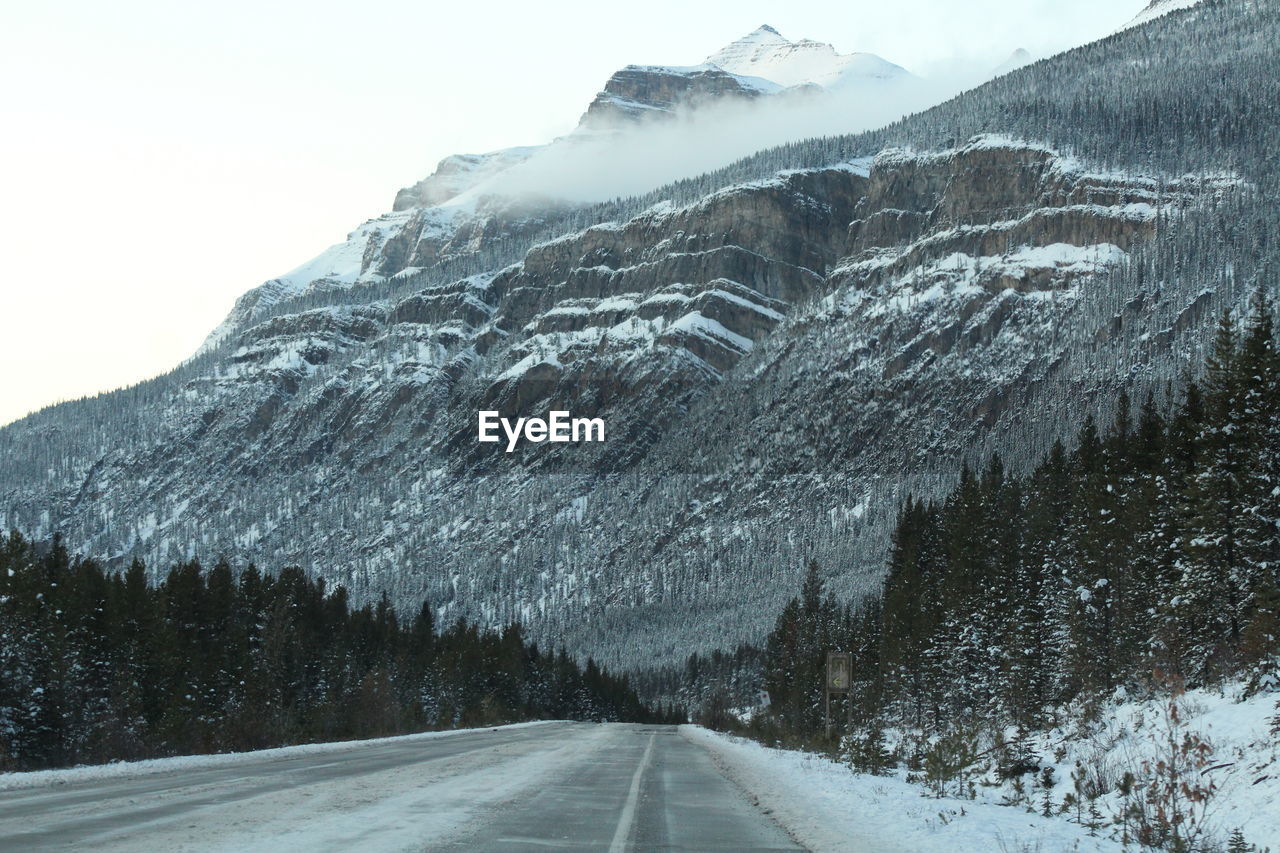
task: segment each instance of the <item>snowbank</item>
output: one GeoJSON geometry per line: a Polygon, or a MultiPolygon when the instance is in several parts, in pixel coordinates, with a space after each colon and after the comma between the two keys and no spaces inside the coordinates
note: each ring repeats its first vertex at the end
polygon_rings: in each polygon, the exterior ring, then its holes
{"type": "MultiPolygon", "coordinates": [[[[1276,850],[1280,845],[1280,739],[1270,733],[1280,694],[1268,691],[1245,698],[1243,686],[1236,684],[1218,692],[1198,690],[1184,693],[1178,701],[1181,723],[1177,730],[1179,738],[1187,732],[1205,740],[1213,748],[1202,778],[1216,787],[1206,814],[1206,824],[1218,842],[1226,842],[1234,829],[1240,829],[1248,843],[1276,850]]],[[[1056,800],[1072,788],[1071,775],[1078,764],[1113,783],[1126,769],[1142,779],[1142,764],[1164,760],[1169,700],[1129,700],[1121,695],[1098,716],[1098,721],[1049,732],[1032,742],[1038,754],[1056,759],[1055,752],[1064,757],[1055,763],[1055,774],[1062,782],[1056,800]]],[[[1105,815],[1113,815],[1123,806],[1120,794],[1114,790],[1098,799],[1099,810],[1105,815]]]]}
{"type": "Polygon", "coordinates": [[[1042,817],[1017,809],[976,801],[925,797],[923,788],[896,778],[855,774],[844,765],[813,754],[768,748],[749,740],[724,735],[686,725],[680,730],[687,738],[707,748],[722,771],[751,796],[765,812],[771,814],[798,842],[816,852],[858,850],[867,853],[956,853],[962,851],[1038,850],[1123,851],[1121,844],[1087,835],[1089,830],[1060,819],[1042,817]]]}
{"type": "MultiPolygon", "coordinates": [[[[906,781],[904,770],[885,777],[856,774],[843,764],[818,755],[764,747],[756,742],[686,725],[681,733],[710,751],[720,768],[802,843],[814,850],[915,851],[1120,851],[1122,828],[1111,821],[1125,807],[1118,783],[1127,770],[1142,783],[1144,768],[1162,759],[1167,732],[1169,699],[1129,699],[1120,694],[1090,721],[1034,735],[1028,744],[1043,766],[1052,766],[1055,785],[1047,791],[1053,817],[1042,817],[1045,792],[1034,787],[1034,777],[1022,777],[1023,793],[988,769],[972,776],[975,799],[933,798],[922,785],[906,781]],[[1077,795],[1072,777],[1083,772],[1091,782],[1100,780],[1107,791],[1091,802],[1100,818],[1094,831],[1071,819],[1076,813],[1061,814],[1064,798],[1077,795]]],[[[1224,844],[1237,828],[1257,848],[1280,848],[1280,737],[1271,733],[1277,713],[1277,692],[1265,692],[1247,697],[1239,684],[1219,692],[1191,691],[1179,698],[1179,737],[1190,732],[1213,746],[1204,778],[1216,786],[1204,822],[1215,840],[1224,844]]],[[[891,744],[902,732],[886,733],[891,744]]]]}

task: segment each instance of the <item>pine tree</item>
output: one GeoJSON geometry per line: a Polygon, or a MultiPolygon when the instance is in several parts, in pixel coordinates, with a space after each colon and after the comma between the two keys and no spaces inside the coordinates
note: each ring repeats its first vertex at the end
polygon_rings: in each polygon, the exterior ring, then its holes
{"type": "Polygon", "coordinates": [[[1239,558],[1239,582],[1245,596],[1242,618],[1241,650],[1247,664],[1254,667],[1274,667],[1273,656],[1279,651],[1280,607],[1276,594],[1280,587],[1280,451],[1280,361],[1275,344],[1272,303],[1264,287],[1255,293],[1239,359],[1239,370],[1242,387],[1240,452],[1243,457],[1239,558]]]}
{"type": "Polygon", "coordinates": [[[879,656],[884,680],[888,690],[904,699],[915,726],[922,727],[929,694],[922,657],[936,627],[938,586],[932,535],[937,526],[937,514],[923,503],[909,498],[895,529],[888,571],[884,582],[882,646],[879,656]]]}
{"type": "Polygon", "coordinates": [[[144,565],[135,560],[123,574],[111,574],[94,561],[72,557],[56,538],[42,557],[15,533],[0,548],[0,756],[2,769],[25,769],[203,751],[240,750],[307,741],[399,733],[436,725],[485,724],[543,717],[647,721],[660,716],[640,702],[631,685],[588,659],[585,670],[563,652],[554,660],[543,658],[517,622],[495,633],[461,619],[437,636],[431,607],[425,602],[412,622],[402,625],[388,598],[351,610],[346,590],[290,568],[271,578],[250,565],[239,575],[223,560],[206,572],[193,560],[174,565],[157,588],[148,585],[144,565]]]}
{"type": "Polygon", "coordinates": [[[1115,657],[1122,610],[1120,576],[1127,544],[1117,524],[1119,501],[1113,481],[1116,472],[1113,457],[1104,444],[1091,414],[1081,430],[1073,462],[1075,484],[1068,535],[1067,620],[1071,654],[1068,669],[1077,688],[1088,691],[1110,691],[1117,684],[1118,668],[1115,657]]]}
{"type": "Polygon", "coordinates": [[[1187,519],[1180,546],[1178,593],[1175,611],[1183,629],[1192,633],[1192,644],[1184,663],[1186,673],[1197,682],[1218,677],[1229,667],[1232,650],[1237,647],[1242,633],[1246,591],[1241,579],[1242,556],[1239,539],[1244,520],[1245,471],[1248,465],[1248,426],[1245,421],[1236,324],[1229,310],[1220,319],[1214,346],[1206,366],[1205,420],[1200,439],[1203,463],[1189,482],[1185,502],[1187,519]]]}
{"type": "Polygon", "coordinates": [[[846,650],[851,644],[847,629],[848,619],[832,597],[824,594],[824,581],[817,561],[809,560],[799,596],[788,602],[779,616],[773,630],[766,639],[764,685],[770,697],[770,708],[785,728],[803,737],[813,737],[822,729],[824,672],[827,651],[846,650]]]}

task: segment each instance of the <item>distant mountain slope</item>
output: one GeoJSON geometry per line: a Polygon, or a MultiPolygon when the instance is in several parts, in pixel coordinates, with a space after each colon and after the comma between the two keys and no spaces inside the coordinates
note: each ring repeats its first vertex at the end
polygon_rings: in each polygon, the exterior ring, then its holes
{"type": "Polygon", "coordinates": [[[429,207],[444,203],[499,173],[526,160],[543,146],[525,146],[499,150],[483,154],[455,154],[443,159],[432,174],[418,183],[397,193],[392,210],[396,212],[415,207],[429,207]]]}
{"type": "Polygon", "coordinates": [[[602,92],[597,95],[581,119],[579,130],[607,130],[624,123],[669,117],[681,108],[692,108],[727,99],[749,100],[778,94],[784,87],[763,78],[729,73],[713,65],[682,67],[630,65],[612,75],[602,92]]]}
{"type": "MultiPolygon", "coordinates": [[[[560,233],[555,224],[571,206],[542,197],[529,204],[508,196],[512,171],[541,156],[569,163],[589,145],[595,157],[611,136],[669,120],[678,113],[767,98],[805,98],[823,92],[822,82],[850,92],[863,85],[877,89],[910,75],[898,67],[867,54],[838,55],[830,46],[810,41],[791,43],[768,27],[763,27],[712,55],[730,64],[756,65],[794,84],[728,71],[710,61],[687,67],[628,65],[613,74],[587,108],[573,133],[544,145],[509,148],[481,154],[455,154],[442,159],[430,176],[396,193],[391,212],[368,221],[316,257],[248,292],[206,341],[200,352],[209,352],[236,330],[286,305],[334,298],[334,292],[364,287],[398,290],[393,281],[433,268],[453,269],[458,276],[482,271],[493,263],[488,257],[499,233],[508,241],[560,233]],[[745,51],[762,33],[773,33],[773,44],[745,51]]],[[[577,225],[594,222],[593,213],[576,218],[577,225]]]]}
{"type": "Polygon", "coordinates": [[[1133,19],[1126,24],[1124,28],[1128,28],[1141,25],[1172,12],[1189,8],[1198,4],[1202,0],[1153,0],[1133,19]]]}
{"type": "Polygon", "coordinates": [[[870,53],[838,54],[831,45],[806,39],[794,42],[787,40],[771,27],[765,25],[708,57],[705,62],[734,74],[764,78],[782,86],[814,84],[829,88],[843,86],[872,79],[891,79],[909,75],[904,69],[870,53]]]}
{"type": "Polygon", "coordinates": [[[1141,396],[1199,362],[1215,313],[1238,305],[1280,265],[1275,202],[1280,9],[1239,0],[1208,0],[1194,14],[1168,16],[1026,68],[873,133],[796,142],[634,198],[592,205],[470,208],[445,221],[454,203],[405,209],[369,223],[359,252],[339,251],[304,274],[317,280],[249,293],[205,352],[172,373],[124,391],[54,407],[0,430],[0,521],[41,537],[62,529],[75,549],[122,560],[139,553],[158,565],[182,553],[227,554],[269,566],[344,567],[336,578],[363,598],[385,589],[405,601],[427,592],[445,615],[525,621],[532,635],[616,662],[653,663],[759,635],[810,555],[821,560],[842,596],[876,588],[893,519],[903,497],[945,494],[963,462],[1000,449],[1012,470],[1026,465],[1086,409],[1107,413],[1121,389],[1141,396]],[[608,421],[605,446],[529,446],[509,455],[474,441],[477,408],[529,415],[555,406],[608,421]]]}
{"type": "Polygon", "coordinates": [[[1029,52],[1022,48],[1018,48],[1002,63],[991,72],[991,77],[998,77],[1023,67],[1033,62],[1034,59],[1029,52]]]}

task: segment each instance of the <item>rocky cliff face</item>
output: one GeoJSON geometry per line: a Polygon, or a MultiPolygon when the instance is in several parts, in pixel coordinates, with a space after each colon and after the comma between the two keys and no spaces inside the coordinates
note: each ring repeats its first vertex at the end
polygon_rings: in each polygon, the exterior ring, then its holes
{"type": "Polygon", "coordinates": [[[497,624],[520,618],[539,639],[625,665],[670,661],[761,634],[811,556],[822,562],[838,594],[854,598],[879,582],[894,516],[906,495],[937,496],[952,487],[961,467],[999,451],[1012,470],[1034,464],[1055,437],[1069,440],[1086,411],[1110,420],[1119,391],[1163,399],[1166,383],[1202,361],[1216,315],[1274,282],[1277,123],[1274,102],[1280,10],[1245,0],[1218,0],[1022,69],[878,132],[789,144],[633,199],[572,208],[484,199],[478,184],[438,206],[411,205],[366,223],[347,241],[245,296],[202,353],[169,374],[125,391],[57,406],[0,430],[0,521],[42,536],[62,529],[71,547],[120,561],[138,553],[158,567],[181,555],[249,557],[270,568],[294,563],[348,585],[357,597],[429,595],[448,618],[463,612],[497,624]],[[477,408],[538,415],[554,405],[607,420],[604,444],[519,446],[513,453],[475,440],[477,408]],[[1058,147],[1018,141],[1051,136],[1058,147]]]}
{"type": "Polygon", "coordinates": [[[653,121],[666,121],[682,111],[692,112],[708,106],[750,102],[767,97],[794,99],[818,97],[829,88],[872,85],[911,77],[904,69],[868,53],[840,55],[829,45],[810,40],[790,42],[770,27],[764,26],[715,53],[701,64],[690,66],[629,65],[611,75],[582,116],[574,132],[545,146],[518,147],[481,154],[462,154],[445,157],[429,177],[396,193],[393,212],[444,205],[470,190],[491,185],[494,178],[551,148],[562,147],[653,121]]]}
{"type": "MultiPolygon", "coordinates": [[[[875,579],[890,517],[905,491],[930,492],[950,482],[962,456],[995,445],[1030,413],[1044,412],[1041,439],[1054,436],[1064,386],[1089,382],[1097,362],[1077,359],[1081,337],[1154,364],[1151,333],[1171,329],[1170,314],[1202,309],[1180,291],[1130,310],[1119,327],[1110,309],[1119,279],[1166,223],[1225,192],[1231,183],[1093,173],[1045,148],[986,136],[954,149],[923,154],[890,149],[876,157],[732,186],[687,205],[660,204],[626,221],[602,223],[532,247],[517,264],[394,298],[319,306],[256,320],[247,312],[203,358],[136,399],[127,423],[82,444],[65,444],[49,416],[32,417],[4,431],[35,464],[7,467],[0,522],[43,536],[62,529],[76,548],[114,558],[140,553],[159,567],[190,549],[307,566],[364,594],[429,595],[448,611],[499,621],[520,618],[536,633],[625,662],[650,661],[756,634],[806,553],[840,567],[848,590],[875,579]],[[559,408],[606,419],[609,439],[602,445],[524,445],[513,453],[475,441],[478,408],[528,415],[559,408]]],[[[361,268],[406,269],[427,256],[419,226],[412,240],[372,242],[361,268]]],[[[479,229],[466,238],[478,246],[504,235],[479,229]]]]}
{"type": "Polygon", "coordinates": [[[697,66],[686,68],[632,65],[616,72],[590,105],[580,121],[580,128],[591,130],[616,128],[627,123],[669,116],[682,107],[693,109],[716,101],[749,100],[781,91],[782,87],[763,79],[737,76],[714,66],[697,66]]]}

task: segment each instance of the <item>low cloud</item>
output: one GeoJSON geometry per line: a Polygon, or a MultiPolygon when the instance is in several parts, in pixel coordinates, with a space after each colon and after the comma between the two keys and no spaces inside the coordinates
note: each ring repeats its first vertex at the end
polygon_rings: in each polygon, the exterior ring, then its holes
{"type": "Polygon", "coordinates": [[[914,77],[872,81],[834,91],[784,94],[747,101],[726,101],[692,110],[681,110],[675,117],[616,127],[599,133],[573,133],[477,188],[477,194],[548,197],[577,202],[592,202],[640,194],[667,183],[714,170],[763,149],[797,140],[871,130],[936,104],[983,80],[983,72],[960,68],[941,78],[922,79],[914,77]]]}

